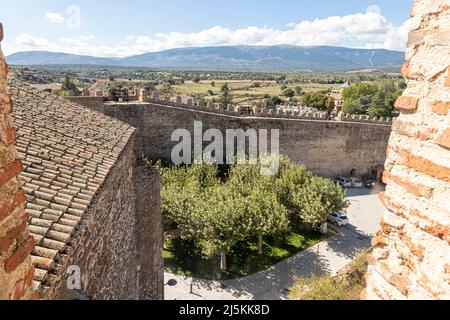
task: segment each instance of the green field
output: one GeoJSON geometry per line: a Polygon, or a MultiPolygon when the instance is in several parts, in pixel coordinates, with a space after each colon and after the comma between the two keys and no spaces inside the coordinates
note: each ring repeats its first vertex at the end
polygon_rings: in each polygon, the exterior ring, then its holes
{"type": "MultiPolygon", "coordinates": [[[[227,82],[234,103],[239,104],[246,103],[250,104],[257,103],[265,99],[266,95],[273,96],[278,96],[284,100],[283,91],[280,84],[278,84],[274,81],[257,81],[260,86],[255,88],[253,80],[215,80],[215,85],[213,86],[211,81],[201,81],[197,83],[191,81],[187,81],[181,85],[172,85],[173,95],[192,96],[204,98],[208,101],[219,98],[222,86],[227,82]]],[[[105,80],[100,80],[90,88],[95,91],[100,90],[107,92],[112,87],[121,86],[127,88],[141,88],[145,85],[145,81],[131,80],[118,80],[113,81],[105,80]]],[[[301,83],[297,84],[290,84],[286,86],[294,90],[298,85],[305,93],[325,90],[329,91],[340,87],[335,85],[311,83],[301,83]]],[[[156,85],[157,90],[161,92],[163,85],[156,85]]],[[[295,96],[294,100],[300,101],[301,96],[295,96]]]]}
{"type": "MultiPolygon", "coordinates": [[[[194,95],[202,97],[207,100],[211,100],[218,97],[220,94],[220,89],[224,83],[228,83],[233,100],[236,103],[256,103],[264,99],[266,95],[282,97],[283,92],[280,85],[273,81],[260,81],[260,87],[253,87],[253,81],[227,81],[219,80],[215,82],[215,86],[212,86],[211,81],[203,81],[196,83],[189,81],[182,85],[177,85],[173,86],[174,92],[179,95],[190,96],[194,95]],[[212,90],[213,96],[208,92],[212,90]]],[[[302,83],[290,85],[286,87],[293,89],[298,86],[302,88],[304,92],[313,92],[325,90],[331,90],[336,88],[336,86],[326,84],[302,83]]],[[[296,96],[295,99],[299,100],[302,96],[296,96]]]]}

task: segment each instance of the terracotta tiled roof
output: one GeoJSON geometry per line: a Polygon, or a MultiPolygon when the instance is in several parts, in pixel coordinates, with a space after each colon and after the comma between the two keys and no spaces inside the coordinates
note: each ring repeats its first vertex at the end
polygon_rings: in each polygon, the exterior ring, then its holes
{"type": "Polygon", "coordinates": [[[13,98],[14,112],[14,122],[17,132],[17,141],[16,148],[23,162],[24,170],[21,176],[26,197],[26,210],[30,215],[29,230],[36,240],[36,245],[32,253],[32,258],[36,268],[35,283],[42,290],[52,286],[52,279],[63,271],[64,260],[70,252],[71,241],[92,202],[109,172],[130,139],[135,129],[128,125],[48,93],[41,92],[36,89],[17,81],[9,81],[13,98]]]}

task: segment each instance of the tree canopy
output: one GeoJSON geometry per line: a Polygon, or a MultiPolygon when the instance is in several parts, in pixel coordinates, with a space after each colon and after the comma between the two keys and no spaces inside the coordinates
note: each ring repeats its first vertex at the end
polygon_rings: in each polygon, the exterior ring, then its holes
{"type": "Polygon", "coordinates": [[[343,97],[344,99],[343,112],[349,114],[369,115],[371,117],[391,117],[394,110],[394,105],[397,98],[402,94],[403,88],[401,83],[397,83],[392,80],[388,80],[380,83],[366,83],[364,82],[356,84],[344,89],[343,97]]]}
{"type": "Polygon", "coordinates": [[[306,93],[303,97],[303,104],[308,107],[318,109],[318,110],[331,112],[334,108],[334,100],[325,94],[321,92],[313,92],[309,93],[306,93]]]}
{"type": "Polygon", "coordinates": [[[205,258],[221,256],[221,269],[226,271],[226,255],[240,241],[252,239],[257,240],[258,252],[262,254],[262,239],[266,236],[274,236],[287,230],[288,225],[294,220],[310,224],[317,224],[325,221],[328,215],[346,208],[345,193],[340,187],[330,180],[314,176],[302,166],[295,164],[286,157],[279,157],[280,169],[277,175],[269,176],[261,174],[261,163],[255,164],[248,160],[240,164],[233,165],[224,173],[215,165],[197,164],[187,167],[161,168],[161,181],[162,209],[166,223],[176,225],[182,239],[193,241],[205,258]]]}

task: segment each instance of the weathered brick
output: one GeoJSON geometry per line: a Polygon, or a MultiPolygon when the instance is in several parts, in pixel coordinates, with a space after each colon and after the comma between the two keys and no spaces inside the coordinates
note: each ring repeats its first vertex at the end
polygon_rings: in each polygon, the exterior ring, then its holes
{"type": "Polygon", "coordinates": [[[412,72],[411,70],[411,66],[410,62],[405,62],[402,67],[401,71],[404,77],[411,80],[415,80],[423,78],[424,76],[423,74],[416,72],[412,72]]]}
{"type": "Polygon", "coordinates": [[[9,250],[15,239],[17,239],[24,235],[26,231],[28,223],[28,219],[24,216],[21,223],[15,226],[11,229],[7,231],[5,236],[1,238],[0,239],[0,252],[6,252],[9,250]]]}
{"type": "Polygon", "coordinates": [[[16,284],[13,290],[13,291],[10,296],[10,300],[12,300],[16,301],[21,299],[23,295],[23,288],[24,290],[23,280],[19,280],[16,284]]]}
{"type": "Polygon", "coordinates": [[[9,144],[14,144],[16,140],[16,136],[14,128],[8,128],[3,132],[2,137],[2,139],[4,143],[9,144]]]}
{"type": "Polygon", "coordinates": [[[444,116],[447,115],[450,109],[450,101],[436,101],[431,104],[432,111],[437,114],[440,115],[444,116]]]}
{"type": "Polygon", "coordinates": [[[372,242],[375,248],[369,259],[365,297],[369,299],[377,298],[386,299],[450,299],[450,265],[447,260],[450,241],[449,221],[445,219],[450,213],[445,196],[437,193],[445,190],[450,180],[450,165],[448,158],[450,147],[450,130],[447,119],[441,116],[448,116],[450,111],[450,102],[447,98],[447,89],[450,85],[450,67],[445,59],[449,48],[447,18],[450,8],[447,0],[415,0],[411,11],[412,27],[409,33],[407,56],[408,62],[403,65],[402,72],[406,79],[410,93],[405,94],[396,101],[396,107],[402,113],[393,125],[393,136],[388,151],[387,173],[382,177],[389,187],[379,196],[387,210],[381,222],[382,233],[377,235],[372,242]],[[414,97],[428,99],[435,97],[435,101],[431,101],[428,108],[422,108],[422,103],[414,97]],[[434,178],[431,185],[430,179],[418,179],[417,172],[434,178]],[[425,153],[427,149],[433,151],[425,153]]]}
{"type": "Polygon", "coordinates": [[[34,238],[31,235],[27,240],[22,243],[16,251],[9,258],[6,262],[5,266],[5,270],[8,274],[9,273],[13,272],[29,255],[31,251],[35,244],[34,238]]]}
{"type": "Polygon", "coordinates": [[[24,279],[24,288],[28,288],[32,286],[32,284],[35,272],[35,267],[32,265],[30,269],[27,273],[24,279]]]}
{"type": "Polygon", "coordinates": [[[387,171],[385,171],[383,175],[383,182],[386,184],[395,184],[401,187],[410,193],[418,197],[423,197],[428,199],[432,197],[433,192],[433,188],[411,181],[392,174],[387,171]]]}
{"type": "Polygon", "coordinates": [[[375,248],[380,247],[384,247],[388,245],[388,240],[384,235],[380,234],[379,234],[375,236],[372,241],[372,246],[375,248]]]}
{"type": "Polygon", "coordinates": [[[418,104],[418,99],[414,97],[402,96],[400,96],[397,100],[395,104],[395,108],[398,110],[405,112],[414,112],[417,110],[418,104]]]}
{"type": "Polygon", "coordinates": [[[442,135],[441,134],[437,140],[437,144],[444,148],[449,149],[450,149],[450,128],[447,128],[442,135]]]}
{"type": "Polygon", "coordinates": [[[0,187],[17,175],[23,170],[23,165],[21,160],[17,159],[11,164],[7,167],[2,169],[0,169],[0,187]]]}
{"type": "Polygon", "coordinates": [[[428,217],[421,213],[417,210],[411,209],[400,203],[395,200],[384,192],[380,192],[380,198],[384,206],[391,212],[405,219],[416,227],[424,231],[445,241],[450,244],[450,231],[448,227],[440,224],[438,221],[432,221],[428,217]]]}
{"type": "Polygon", "coordinates": [[[413,169],[438,179],[450,182],[450,168],[448,167],[442,166],[430,160],[424,158],[420,156],[414,154],[407,150],[402,148],[389,146],[388,153],[393,152],[397,153],[396,159],[399,163],[413,169]]]}
{"type": "Polygon", "coordinates": [[[6,217],[11,213],[15,210],[14,209],[21,205],[25,202],[25,195],[23,191],[19,191],[19,192],[15,194],[13,198],[5,201],[4,202],[0,207],[0,221],[6,217]]]}
{"type": "Polygon", "coordinates": [[[445,86],[450,86],[450,66],[448,69],[448,74],[445,80],[445,86]]]}
{"type": "Polygon", "coordinates": [[[437,131],[435,128],[429,127],[425,125],[419,125],[409,122],[404,121],[398,118],[393,124],[392,130],[397,133],[405,136],[418,139],[422,141],[428,140],[432,138],[437,131]]]}
{"type": "Polygon", "coordinates": [[[374,267],[378,274],[382,275],[385,280],[399,290],[402,294],[406,296],[408,294],[408,290],[411,283],[407,277],[402,274],[395,273],[390,270],[386,264],[381,261],[379,261],[371,255],[369,255],[368,258],[369,263],[374,267]]]}

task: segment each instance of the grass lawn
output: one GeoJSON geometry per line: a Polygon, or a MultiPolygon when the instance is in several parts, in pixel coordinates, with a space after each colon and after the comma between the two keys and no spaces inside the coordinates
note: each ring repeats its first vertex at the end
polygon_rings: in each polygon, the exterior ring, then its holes
{"type": "Polygon", "coordinates": [[[165,270],[178,275],[191,276],[198,278],[214,280],[219,279],[230,279],[242,277],[264,270],[320,242],[327,237],[314,231],[301,230],[301,227],[295,227],[292,231],[279,236],[276,239],[267,237],[264,240],[264,255],[260,256],[257,253],[256,238],[255,242],[243,241],[236,246],[236,249],[227,256],[228,271],[221,274],[219,268],[220,264],[218,258],[207,260],[202,259],[200,252],[195,248],[192,242],[184,241],[180,239],[166,240],[164,246],[163,255],[165,262],[165,270]]]}

